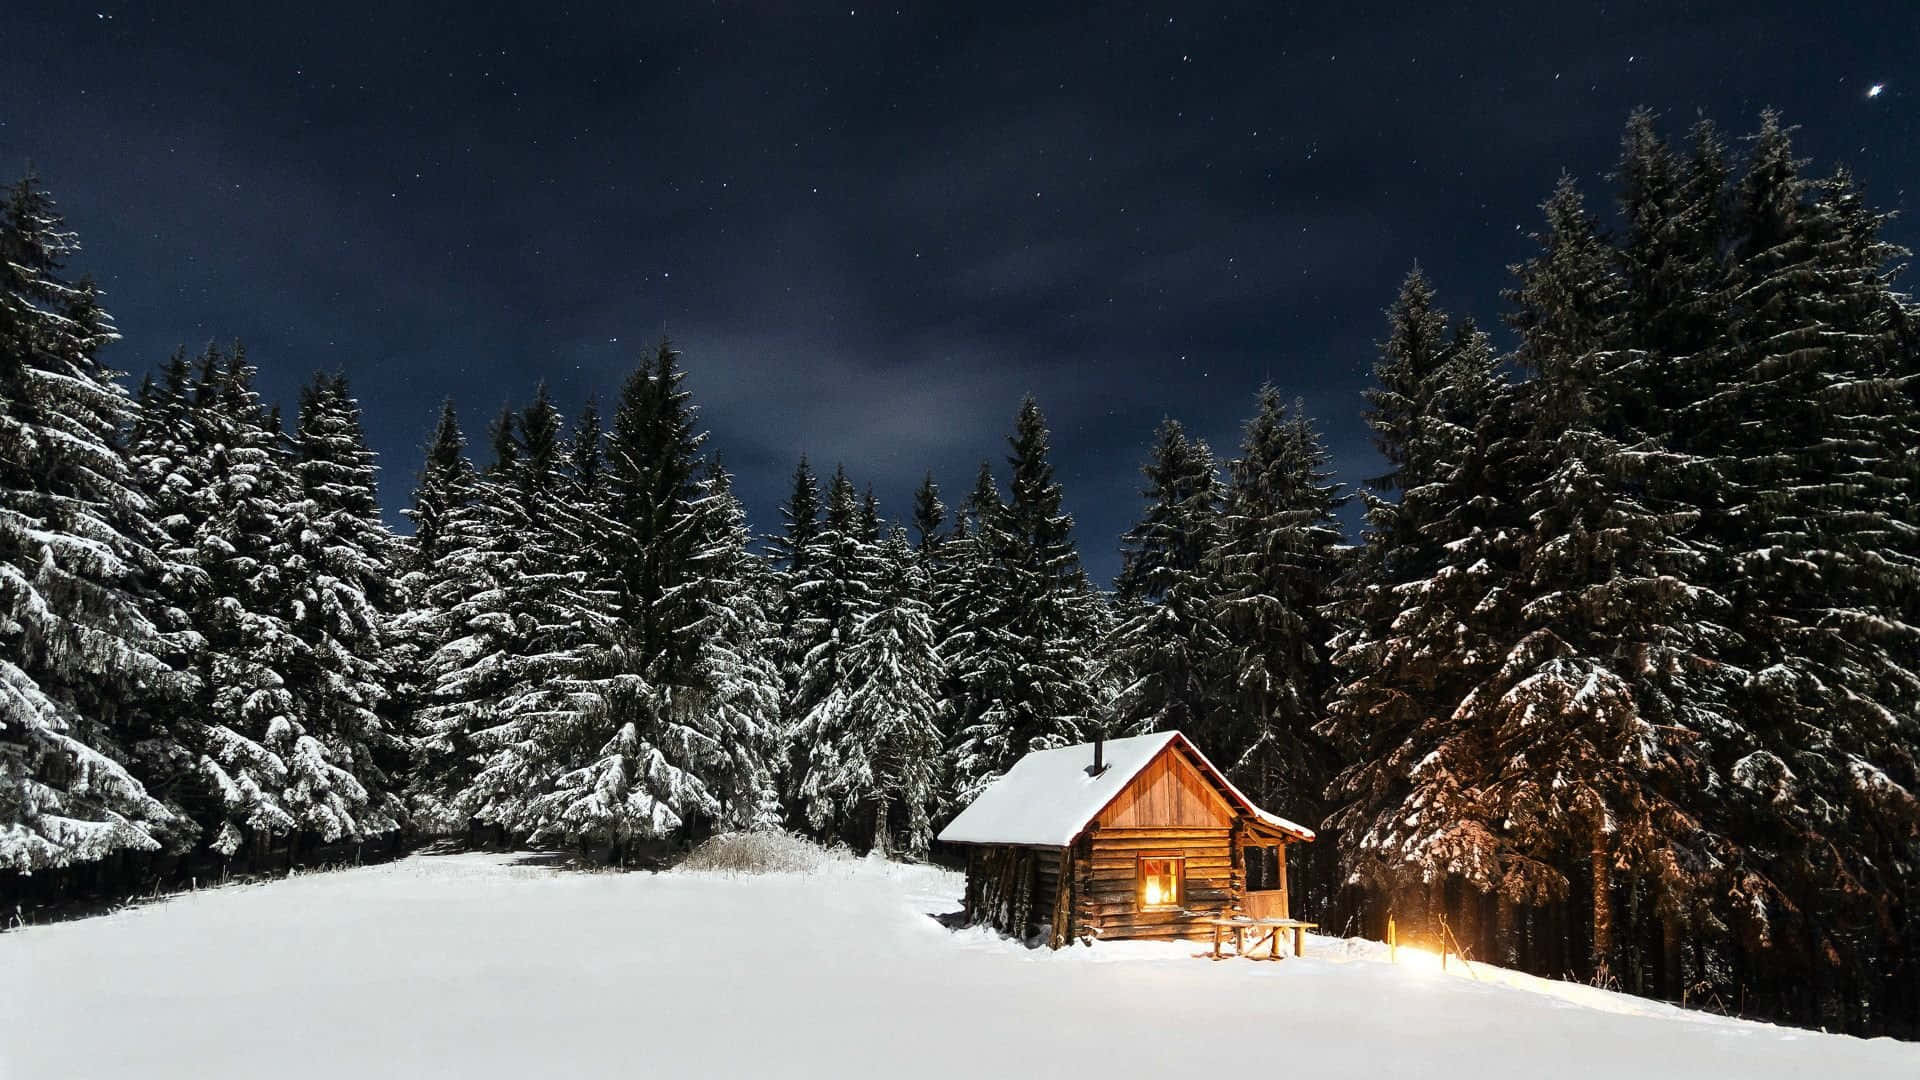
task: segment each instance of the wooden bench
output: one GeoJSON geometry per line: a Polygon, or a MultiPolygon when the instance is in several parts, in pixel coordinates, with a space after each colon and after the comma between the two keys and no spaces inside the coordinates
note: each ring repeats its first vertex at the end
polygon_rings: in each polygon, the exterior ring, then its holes
{"type": "Polygon", "coordinates": [[[1317,927],[1316,923],[1290,919],[1257,918],[1241,915],[1201,914],[1200,921],[1212,928],[1212,948],[1210,956],[1215,960],[1223,959],[1222,946],[1225,932],[1230,929],[1234,932],[1236,955],[1257,959],[1281,960],[1282,956],[1279,950],[1281,935],[1290,928],[1294,933],[1293,956],[1303,955],[1304,930],[1317,927]],[[1247,930],[1265,931],[1264,935],[1257,935],[1252,948],[1257,950],[1264,941],[1269,947],[1269,955],[1265,957],[1250,956],[1246,940],[1247,930]]]}

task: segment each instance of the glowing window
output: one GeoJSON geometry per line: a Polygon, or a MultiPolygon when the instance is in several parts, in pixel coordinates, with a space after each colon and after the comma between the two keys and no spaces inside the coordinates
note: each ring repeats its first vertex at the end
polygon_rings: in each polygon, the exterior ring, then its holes
{"type": "Polygon", "coordinates": [[[1172,856],[1141,856],[1138,865],[1140,907],[1144,910],[1176,908],[1182,905],[1184,889],[1184,858],[1172,856]]]}

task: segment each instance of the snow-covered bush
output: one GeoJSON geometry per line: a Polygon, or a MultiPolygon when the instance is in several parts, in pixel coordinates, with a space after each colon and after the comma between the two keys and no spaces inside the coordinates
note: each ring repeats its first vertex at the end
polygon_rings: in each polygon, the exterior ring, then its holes
{"type": "Polygon", "coordinates": [[[678,867],[684,870],[752,874],[785,873],[813,873],[830,862],[849,858],[844,848],[827,849],[809,840],[781,831],[721,832],[698,845],[678,867]]]}

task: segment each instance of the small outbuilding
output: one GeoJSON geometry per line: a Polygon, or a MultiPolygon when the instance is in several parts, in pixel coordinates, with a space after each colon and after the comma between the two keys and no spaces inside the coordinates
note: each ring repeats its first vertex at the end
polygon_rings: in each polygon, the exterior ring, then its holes
{"type": "Polygon", "coordinates": [[[1210,932],[1198,918],[1223,914],[1288,919],[1285,846],[1314,840],[1313,831],[1257,807],[1180,732],[1162,732],[1030,753],[974,800],[938,837],[945,842],[968,847],[966,914],[970,923],[987,923],[1018,937],[1042,935],[1051,947],[1097,939],[1185,937],[1210,932]]]}

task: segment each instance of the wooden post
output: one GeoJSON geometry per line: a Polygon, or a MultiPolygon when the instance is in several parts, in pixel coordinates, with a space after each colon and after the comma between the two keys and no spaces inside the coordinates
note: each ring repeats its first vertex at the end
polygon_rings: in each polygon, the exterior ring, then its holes
{"type": "Polygon", "coordinates": [[[1276,845],[1277,861],[1277,882],[1280,895],[1279,904],[1279,916],[1284,919],[1291,919],[1287,861],[1288,845],[1283,842],[1276,845]]]}
{"type": "Polygon", "coordinates": [[[1397,941],[1395,921],[1390,913],[1388,921],[1387,936],[1389,949],[1390,963],[1397,963],[1397,941]]]}

